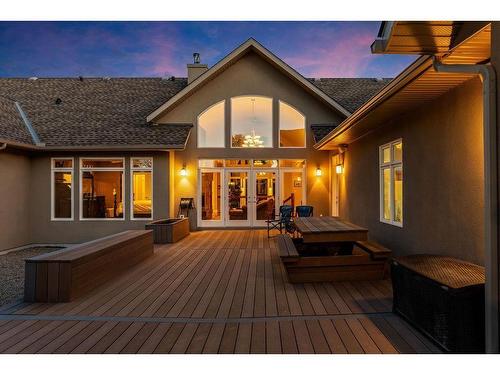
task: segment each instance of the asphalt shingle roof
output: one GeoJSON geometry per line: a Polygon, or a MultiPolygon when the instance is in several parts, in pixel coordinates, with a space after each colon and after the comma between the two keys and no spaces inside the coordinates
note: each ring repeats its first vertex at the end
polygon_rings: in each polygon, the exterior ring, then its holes
{"type": "Polygon", "coordinates": [[[0,138],[5,138],[15,142],[29,144],[33,144],[32,138],[23,121],[20,114],[15,105],[15,100],[0,96],[0,138]]]}
{"type": "Polygon", "coordinates": [[[315,79],[311,79],[312,83],[319,88],[349,111],[352,113],[372,97],[376,93],[382,89],[385,85],[389,83],[392,79],[384,78],[317,78],[315,79]]]}
{"type": "MultiPolygon", "coordinates": [[[[9,97],[19,102],[30,120],[41,141],[48,146],[96,146],[119,145],[152,145],[170,147],[183,147],[193,124],[156,125],[146,124],[146,116],[187,85],[186,79],[165,80],[160,78],[85,78],[81,80],[77,78],[7,79],[0,79],[0,95],[9,97]]],[[[15,139],[17,132],[9,125],[12,117],[4,113],[0,118],[0,138],[15,139]]]]}
{"type": "Polygon", "coordinates": [[[337,124],[314,124],[310,126],[313,134],[314,142],[316,143],[320,141],[322,139],[329,133],[339,125],[337,124]]]}
{"type": "MultiPolygon", "coordinates": [[[[151,145],[169,148],[183,147],[189,135],[192,124],[155,125],[146,123],[146,117],[187,85],[187,78],[166,79],[156,78],[82,78],[40,78],[35,80],[24,78],[1,78],[0,83],[0,138],[22,143],[34,144],[12,100],[20,103],[42,142],[49,146],[111,146],[151,145]]],[[[381,80],[366,78],[321,78],[310,81],[348,110],[352,112],[360,106],[391,80],[385,79],[381,80]]],[[[327,134],[325,126],[313,130],[316,142],[327,134]]],[[[329,124],[331,130],[335,125],[329,124]]]]}

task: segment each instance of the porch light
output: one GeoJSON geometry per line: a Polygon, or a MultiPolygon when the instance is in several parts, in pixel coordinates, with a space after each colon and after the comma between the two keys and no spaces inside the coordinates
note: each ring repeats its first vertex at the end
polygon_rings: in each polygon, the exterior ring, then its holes
{"type": "Polygon", "coordinates": [[[180,171],[180,175],[184,177],[187,176],[187,171],[185,165],[184,165],[180,171]]]}
{"type": "Polygon", "coordinates": [[[315,174],[317,177],[323,176],[322,175],[322,171],[320,167],[317,167],[315,174]]]}
{"type": "Polygon", "coordinates": [[[341,164],[337,164],[336,167],[336,174],[342,174],[343,172],[343,165],[341,164]]]}

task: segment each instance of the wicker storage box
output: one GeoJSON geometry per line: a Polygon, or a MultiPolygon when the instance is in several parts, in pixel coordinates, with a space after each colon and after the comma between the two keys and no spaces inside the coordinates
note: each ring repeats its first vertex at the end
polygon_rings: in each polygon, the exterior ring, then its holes
{"type": "Polygon", "coordinates": [[[484,268],[473,264],[449,257],[430,255],[413,255],[393,259],[391,263],[391,273],[394,297],[392,309],[429,337],[443,349],[448,352],[457,353],[483,353],[485,349],[484,300],[484,268]]]}

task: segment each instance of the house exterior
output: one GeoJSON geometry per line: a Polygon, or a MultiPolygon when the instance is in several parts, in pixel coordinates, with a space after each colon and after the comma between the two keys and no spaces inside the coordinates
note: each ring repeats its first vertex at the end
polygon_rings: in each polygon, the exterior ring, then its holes
{"type": "Polygon", "coordinates": [[[188,65],[188,78],[44,78],[0,79],[0,146],[0,167],[2,204],[0,210],[0,250],[32,244],[65,244],[82,242],[127,229],[140,229],[151,220],[177,216],[180,198],[193,198],[195,209],[190,213],[191,230],[218,227],[262,227],[269,213],[278,209],[280,202],[314,205],[316,215],[332,215],[330,153],[314,149],[313,145],[390,80],[384,79],[306,79],[251,38],[211,68],[198,62],[188,65]]]}
{"type": "Polygon", "coordinates": [[[77,243],[126,229],[141,228],[150,220],[176,216],[181,198],[193,198],[195,208],[190,217],[192,230],[219,227],[259,227],[283,203],[314,205],[314,215],[337,215],[369,229],[370,238],[392,249],[395,255],[427,253],[451,256],[486,266],[486,301],[487,351],[498,352],[499,321],[498,242],[498,173],[497,130],[499,125],[496,71],[500,57],[500,24],[493,22],[384,22],[371,50],[375,53],[404,53],[416,55],[416,60],[395,79],[306,79],[252,38],[210,68],[197,61],[188,65],[188,78],[151,79],[137,78],[0,79],[0,229],[0,250],[36,243],[77,243]]]}
{"type": "Polygon", "coordinates": [[[486,270],[486,345],[489,352],[498,352],[498,162],[497,141],[498,118],[496,114],[498,85],[495,75],[498,59],[500,28],[498,22],[383,22],[379,35],[372,45],[372,53],[403,53],[416,55],[418,59],[314,146],[320,150],[331,150],[332,154],[342,152],[343,172],[339,177],[340,216],[367,227],[371,237],[389,247],[398,255],[423,253],[445,255],[484,265],[486,270]]]}

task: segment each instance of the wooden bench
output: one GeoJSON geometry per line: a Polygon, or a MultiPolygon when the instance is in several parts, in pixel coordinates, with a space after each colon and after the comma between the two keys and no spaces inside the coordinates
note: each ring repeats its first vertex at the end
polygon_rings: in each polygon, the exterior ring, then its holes
{"type": "Polygon", "coordinates": [[[377,243],[368,241],[356,241],[355,244],[358,247],[370,254],[371,258],[374,260],[381,260],[388,259],[391,255],[392,251],[388,249],[377,243]]]}
{"type": "Polygon", "coordinates": [[[292,239],[289,235],[285,234],[281,234],[276,236],[277,246],[280,258],[284,263],[291,262],[296,262],[299,258],[299,254],[292,239]]]}
{"type": "Polygon", "coordinates": [[[24,301],[29,302],[67,302],[79,297],[110,280],[146,258],[153,255],[153,235],[151,230],[130,230],[49,253],[26,259],[25,264],[25,280],[24,301]]]}

